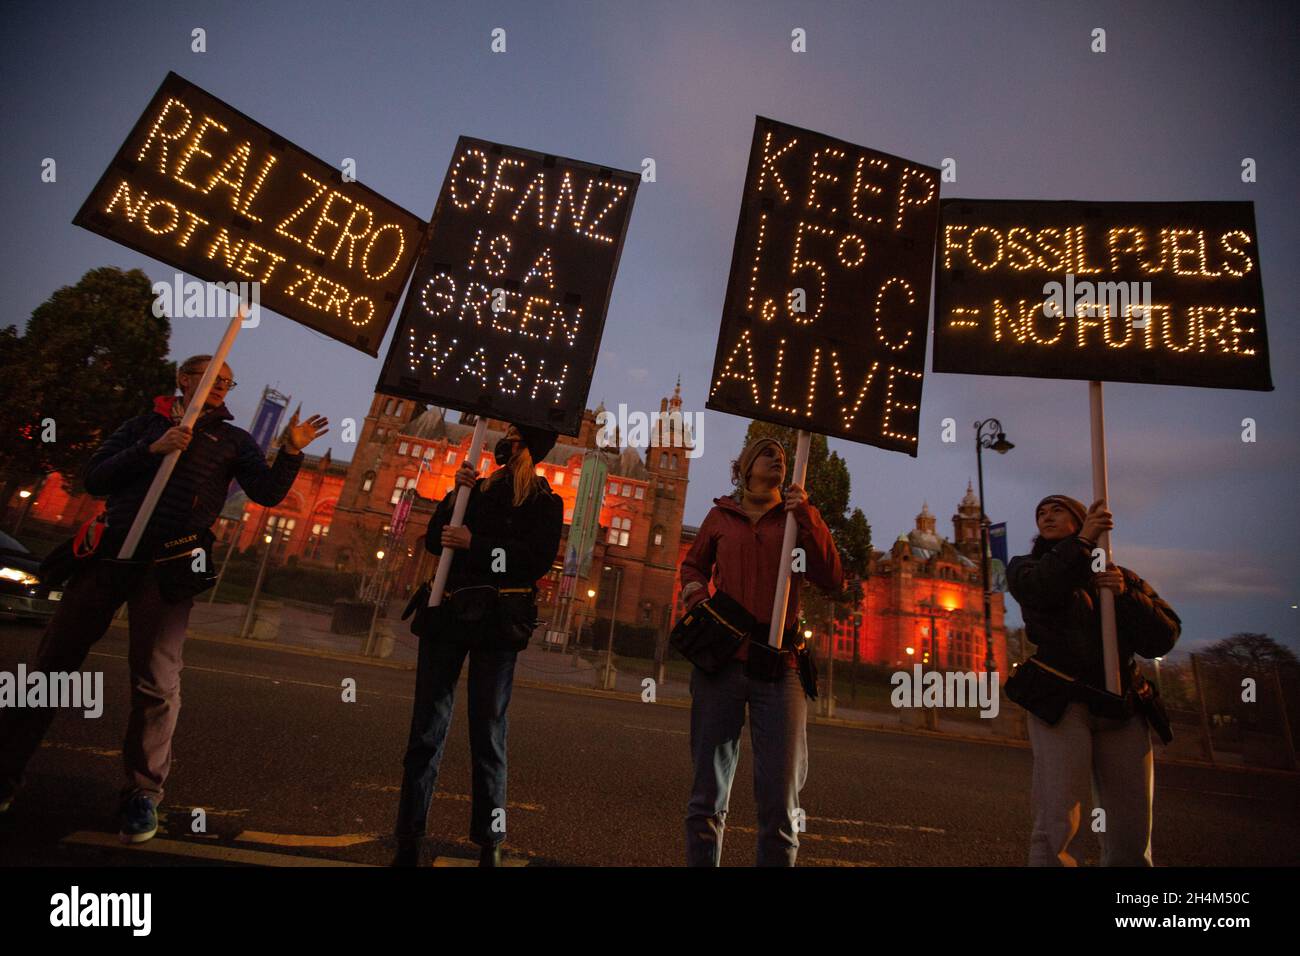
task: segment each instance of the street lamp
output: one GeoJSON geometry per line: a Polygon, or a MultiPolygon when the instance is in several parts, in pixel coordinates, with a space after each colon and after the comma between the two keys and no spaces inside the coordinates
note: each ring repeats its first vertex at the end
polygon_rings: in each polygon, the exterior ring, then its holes
{"type": "Polygon", "coordinates": [[[25,518],[33,503],[32,496],[32,491],[28,489],[21,489],[17,494],[22,501],[22,505],[19,511],[17,520],[11,533],[16,537],[20,531],[25,518]]]}
{"type": "Polygon", "coordinates": [[[936,610],[938,606],[931,597],[917,601],[918,605],[926,610],[929,621],[928,635],[929,639],[929,649],[928,653],[929,661],[934,669],[941,670],[936,619],[936,610]]]}
{"type": "Polygon", "coordinates": [[[985,500],[982,467],[982,450],[987,447],[1000,454],[1004,454],[1016,446],[1007,440],[1001,424],[997,419],[991,418],[975,423],[977,456],[977,468],[979,488],[981,565],[982,569],[984,630],[986,639],[986,671],[992,673],[997,665],[993,650],[991,628],[991,597],[989,577],[989,554],[988,523],[984,505],[985,500]]]}

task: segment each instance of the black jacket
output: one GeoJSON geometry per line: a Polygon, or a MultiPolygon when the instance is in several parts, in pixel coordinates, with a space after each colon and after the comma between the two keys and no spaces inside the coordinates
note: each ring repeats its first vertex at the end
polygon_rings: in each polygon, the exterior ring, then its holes
{"type": "MultiPolygon", "coordinates": [[[[267,507],[278,505],[289,492],[303,460],[303,454],[291,455],[281,449],[271,467],[249,433],[228,423],[233,417],[223,404],[203,412],[195,422],[192,440],[180,457],[146,529],[145,548],[182,534],[208,529],[215,521],[225,503],[231,478],[236,479],[251,500],[267,507]]],[[[155,410],[127,421],[96,450],[84,472],[84,486],[90,494],[107,497],[107,527],[123,537],[131,524],[163,458],[147,449],[175,423],[168,414],[171,403],[164,398],[156,401],[155,410]]]]}
{"type": "MultiPolygon", "coordinates": [[[[486,478],[479,479],[470,491],[464,522],[472,534],[469,550],[456,550],[448,580],[449,589],[485,584],[501,587],[529,587],[545,576],[556,559],[563,525],[563,502],[543,478],[537,477],[538,488],[520,507],[513,506],[513,483],[504,475],[485,491],[486,478]],[[504,572],[493,572],[493,550],[504,549],[504,572]]],[[[438,505],[430,521],[425,542],[427,550],[436,555],[441,554],[441,532],[451,519],[457,489],[453,488],[438,505]]]]}
{"type": "MultiPolygon", "coordinates": [[[[1091,583],[1092,552],[1077,536],[1070,536],[1051,546],[1037,546],[1035,554],[1013,557],[1007,571],[1010,592],[1022,608],[1028,639],[1037,646],[1036,659],[1093,687],[1104,690],[1105,682],[1098,593],[1091,583]]],[[[1117,642],[1123,694],[1131,687],[1133,655],[1152,658],[1164,655],[1174,646],[1181,632],[1181,621],[1169,605],[1143,580],[1130,570],[1122,567],[1126,590],[1115,598],[1117,642]]]]}

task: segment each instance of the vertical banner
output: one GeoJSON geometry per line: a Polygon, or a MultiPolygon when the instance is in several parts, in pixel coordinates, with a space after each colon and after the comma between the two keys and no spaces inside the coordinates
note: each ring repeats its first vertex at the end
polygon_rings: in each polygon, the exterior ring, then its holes
{"type": "Polygon", "coordinates": [[[265,455],[278,431],[280,423],[289,401],[289,397],[268,386],[264,390],[255,413],[250,433],[259,450],[265,455]]]}
{"type": "Polygon", "coordinates": [[[1008,552],[1006,534],[1006,523],[990,524],[988,531],[989,553],[986,557],[990,562],[990,591],[995,592],[1006,592],[1008,588],[1006,570],[1008,562],[1008,552]]]}
{"type": "Polygon", "coordinates": [[[574,512],[569,532],[564,564],[564,574],[584,578],[589,573],[608,473],[608,466],[602,454],[586,454],[583,463],[575,503],[574,512]]]}

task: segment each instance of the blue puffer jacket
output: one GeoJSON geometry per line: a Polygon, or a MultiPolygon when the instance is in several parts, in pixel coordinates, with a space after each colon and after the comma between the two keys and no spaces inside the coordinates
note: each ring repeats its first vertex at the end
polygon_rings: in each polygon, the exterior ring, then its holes
{"type": "MultiPolygon", "coordinates": [[[[217,518],[225,502],[231,478],[235,478],[251,500],[266,507],[279,504],[289,492],[304,457],[280,451],[270,467],[249,433],[228,423],[233,417],[224,404],[204,411],[194,425],[192,441],[180,457],[156,507],[137,557],[145,556],[145,548],[177,536],[209,528],[217,518]]],[[[150,452],[148,447],[174,425],[170,412],[175,397],[156,398],[154,411],[128,420],[95,451],[84,473],[84,488],[93,495],[107,496],[107,528],[125,536],[164,456],[150,452]]]]}

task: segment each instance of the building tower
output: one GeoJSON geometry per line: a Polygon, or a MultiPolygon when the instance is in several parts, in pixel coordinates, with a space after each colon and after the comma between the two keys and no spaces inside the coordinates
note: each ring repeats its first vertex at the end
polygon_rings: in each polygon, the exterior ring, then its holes
{"type": "Polygon", "coordinates": [[[969,481],[965,495],[958,506],[956,514],[952,518],[954,529],[954,544],[963,555],[978,564],[980,553],[980,504],[969,481]]]}

